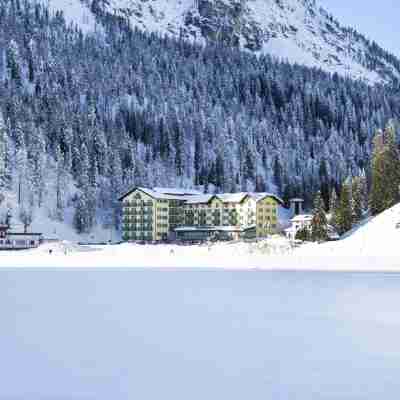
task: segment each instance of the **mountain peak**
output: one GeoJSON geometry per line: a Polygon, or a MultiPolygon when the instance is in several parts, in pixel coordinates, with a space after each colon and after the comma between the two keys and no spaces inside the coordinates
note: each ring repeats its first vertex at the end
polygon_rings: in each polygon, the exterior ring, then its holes
{"type": "Polygon", "coordinates": [[[78,13],[77,23],[87,30],[94,26],[92,22],[93,12],[119,17],[128,20],[130,25],[146,31],[185,39],[203,44],[210,42],[220,42],[259,54],[268,54],[289,62],[322,69],[326,71],[355,79],[361,79],[370,83],[382,82],[387,83],[400,78],[400,63],[398,59],[364,37],[353,29],[344,27],[313,0],[132,0],[95,0],[89,5],[88,0],[47,0],[54,10],[61,9],[71,17],[71,11],[85,6],[87,11],[78,13]],[[81,24],[84,19],[89,22],[81,24]]]}

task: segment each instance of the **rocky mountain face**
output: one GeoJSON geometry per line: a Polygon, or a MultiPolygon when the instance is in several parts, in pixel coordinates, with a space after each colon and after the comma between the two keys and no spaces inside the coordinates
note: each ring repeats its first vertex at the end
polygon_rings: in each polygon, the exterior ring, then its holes
{"type": "Polygon", "coordinates": [[[326,71],[357,79],[360,78],[371,83],[397,81],[400,76],[400,61],[395,57],[352,29],[342,27],[334,18],[316,4],[315,0],[130,0],[95,0],[90,7],[100,13],[121,17],[129,21],[131,26],[165,35],[180,37],[202,43],[217,41],[261,54],[269,54],[291,62],[320,68],[326,71]]]}
{"type": "Polygon", "coordinates": [[[232,46],[241,46],[254,51],[260,51],[268,38],[268,32],[265,31],[260,24],[251,17],[251,11],[248,6],[246,1],[242,0],[238,1],[227,2],[220,0],[215,1],[205,0],[199,0],[196,6],[185,15],[184,26],[185,35],[192,35],[196,37],[197,32],[201,32],[201,37],[211,41],[219,41],[232,46]]]}

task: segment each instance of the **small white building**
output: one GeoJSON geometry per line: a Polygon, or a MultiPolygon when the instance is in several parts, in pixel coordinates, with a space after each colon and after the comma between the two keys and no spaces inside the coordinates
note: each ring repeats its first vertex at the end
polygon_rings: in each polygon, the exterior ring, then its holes
{"type": "Polygon", "coordinates": [[[17,250],[35,248],[39,246],[42,240],[42,234],[40,233],[13,232],[9,230],[9,225],[0,225],[0,250],[17,250]]]}
{"type": "Polygon", "coordinates": [[[285,230],[285,231],[287,238],[291,240],[295,240],[297,232],[302,229],[305,228],[309,229],[311,228],[311,224],[313,217],[311,214],[299,214],[301,215],[297,215],[290,220],[291,224],[291,226],[285,230]]]}
{"type": "MultiPolygon", "coordinates": [[[[307,228],[311,233],[311,226],[313,215],[309,214],[302,214],[296,216],[290,220],[291,226],[287,229],[285,231],[287,238],[291,240],[295,240],[298,231],[302,229],[307,228]]],[[[340,240],[340,236],[334,227],[328,224],[327,228],[327,232],[328,240],[334,241],[334,240],[340,240]]]]}

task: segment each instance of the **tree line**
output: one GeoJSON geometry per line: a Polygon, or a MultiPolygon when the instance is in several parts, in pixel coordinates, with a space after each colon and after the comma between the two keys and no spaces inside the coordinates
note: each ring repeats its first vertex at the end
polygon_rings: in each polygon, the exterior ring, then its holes
{"type": "Polygon", "coordinates": [[[342,235],[348,232],[369,216],[376,216],[400,202],[400,156],[396,133],[395,121],[391,121],[383,131],[377,131],[373,141],[374,145],[370,168],[370,176],[368,180],[365,174],[354,177],[348,177],[341,187],[339,197],[334,189],[331,194],[329,206],[323,203],[321,192],[318,192],[314,200],[313,217],[310,227],[299,231],[296,238],[305,241],[309,240],[321,242],[329,239],[329,225],[342,235]]]}

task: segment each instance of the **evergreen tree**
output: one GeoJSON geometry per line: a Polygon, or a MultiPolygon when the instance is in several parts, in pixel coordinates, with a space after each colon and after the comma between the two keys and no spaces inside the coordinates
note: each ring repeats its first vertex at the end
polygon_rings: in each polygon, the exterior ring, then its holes
{"type": "Polygon", "coordinates": [[[195,185],[199,185],[203,184],[203,180],[201,175],[201,171],[203,160],[202,147],[200,133],[196,131],[194,146],[194,167],[195,181],[195,185]]]}
{"type": "Polygon", "coordinates": [[[309,229],[306,227],[302,227],[304,228],[299,229],[296,234],[295,239],[297,240],[304,241],[302,242],[310,241],[311,237],[309,229]]]}
{"type": "Polygon", "coordinates": [[[338,214],[339,208],[339,200],[335,188],[333,188],[331,194],[329,203],[330,221],[331,225],[335,227],[337,227],[338,214]]]}
{"type": "Polygon", "coordinates": [[[88,227],[87,206],[87,200],[85,199],[85,195],[81,193],[77,197],[75,201],[75,210],[73,218],[73,223],[74,227],[78,233],[83,233],[88,231],[88,227]]]}
{"type": "Polygon", "coordinates": [[[329,212],[333,214],[335,210],[338,206],[338,198],[335,187],[333,188],[331,192],[331,194],[329,200],[329,212]]]}
{"type": "Polygon", "coordinates": [[[0,192],[1,194],[4,190],[5,192],[6,184],[6,151],[7,153],[6,144],[6,129],[2,113],[0,112],[0,192]]]}
{"type": "Polygon", "coordinates": [[[388,192],[387,199],[385,203],[386,209],[391,207],[400,201],[400,157],[399,153],[395,128],[393,122],[390,122],[386,128],[384,133],[385,137],[385,161],[386,170],[385,176],[388,187],[388,192]]]}
{"type": "Polygon", "coordinates": [[[347,180],[342,186],[340,195],[339,206],[335,216],[336,227],[340,235],[341,235],[349,231],[352,227],[352,210],[351,193],[351,189],[350,182],[347,180]]]}
{"type": "Polygon", "coordinates": [[[66,189],[66,182],[65,165],[63,153],[62,153],[60,148],[58,148],[56,154],[56,207],[55,214],[56,212],[56,217],[59,221],[63,221],[64,217],[64,199],[65,197],[64,192],[66,189]]]}
{"type": "Polygon", "coordinates": [[[312,241],[316,241],[321,242],[328,240],[328,225],[325,212],[324,201],[322,197],[321,192],[318,192],[315,198],[314,203],[313,217],[311,223],[311,237],[312,241]]]}
{"type": "Polygon", "coordinates": [[[277,188],[279,193],[283,192],[282,191],[282,168],[278,157],[276,157],[274,161],[273,174],[274,180],[274,184],[275,184],[277,188]]]}
{"type": "Polygon", "coordinates": [[[352,188],[351,192],[352,200],[352,222],[355,224],[361,221],[361,220],[363,216],[363,187],[362,178],[360,177],[354,177],[352,181],[352,188]]]}
{"type": "Polygon", "coordinates": [[[370,206],[371,214],[376,215],[391,207],[400,201],[400,158],[397,148],[395,130],[392,124],[388,126],[383,133],[378,133],[374,140],[374,146],[371,167],[371,177],[370,206]]]}
{"type": "Polygon", "coordinates": [[[383,133],[378,133],[374,139],[374,147],[372,156],[371,167],[371,187],[369,199],[370,210],[372,215],[376,215],[383,211],[384,211],[385,207],[383,197],[385,190],[384,186],[386,182],[384,174],[385,173],[384,160],[384,152],[383,133]]]}
{"type": "Polygon", "coordinates": [[[18,197],[17,195],[18,205],[20,205],[26,201],[26,196],[30,193],[27,189],[28,177],[28,165],[27,154],[25,146],[21,147],[17,150],[16,157],[16,166],[18,175],[17,176],[17,191],[18,197]]]}
{"type": "Polygon", "coordinates": [[[7,65],[9,72],[9,76],[12,81],[14,81],[17,86],[20,86],[22,77],[21,78],[20,58],[19,51],[17,43],[13,40],[12,39],[7,50],[7,65]]]}

